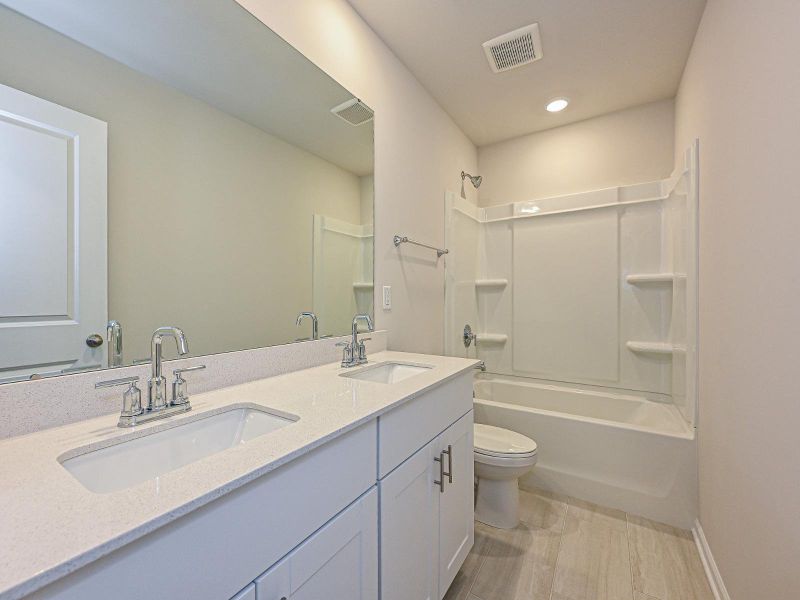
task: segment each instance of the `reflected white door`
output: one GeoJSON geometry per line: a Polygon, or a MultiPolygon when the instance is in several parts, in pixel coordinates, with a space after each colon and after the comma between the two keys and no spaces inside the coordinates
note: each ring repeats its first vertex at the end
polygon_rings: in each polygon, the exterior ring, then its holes
{"type": "Polygon", "coordinates": [[[104,337],[107,318],[107,126],[104,122],[0,84],[0,380],[37,373],[54,373],[66,368],[104,364],[106,344],[94,349],[87,344],[86,337],[96,333],[104,337]]]}

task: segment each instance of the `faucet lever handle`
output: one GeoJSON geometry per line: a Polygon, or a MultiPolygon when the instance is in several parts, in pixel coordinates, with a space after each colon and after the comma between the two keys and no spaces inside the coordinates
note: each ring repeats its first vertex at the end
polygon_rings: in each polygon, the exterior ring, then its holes
{"type": "Polygon", "coordinates": [[[341,365],[343,367],[348,367],[353,365],[351,364],[354,354],[357,354],[358,349],[353,347],[351,343],[347,342],[338,342],[334,346],[343,348],[343,353],[341,365]]]}
{"type": "Polygon", "coordinates": [[[367,362],[366,347],[365,342],[372,340],[371,336],[366,338],[360,338],[358,346],[358,363],[363,364],[367,362]]]}
{"type": "Polygon", "coordinates": [[[120,424],[135,424],[135,417],[144,413],[141,401],[141,390],[137,387],[136,383],[139,379],[138,375],[129,377],[97,382],[95,384],[95,389],[120,386],[125,385],[129,386],[123,394],[123,406],[120,415],[120,424]]]}
{"type": "Polygon", "coordinates": [[[103,381],[99,381],[94,384],[96,389],[119,386],[128,384],[135,388],[135,383],[139,381],[139,376],[132,376],[130,377],[120,378],[116,379],[103,381]]]}
{"type": "Polygon", "coordinates": [[[173,370],[173,374],[179,377],[181,373],[196,371],[205,369],[207,365],[198,365],[194,366],[181,368],[173,370]]]}
{"type": "Polygon", "coordinates": [[[188,386],[187,382],[182,376],[183,373],[196,371],[205,369],[207,365],[195,365],[195,366],[176,369],[172,371],[176,378],[172,385],[172,405],[184,405],[189,403],[188,386]]]}

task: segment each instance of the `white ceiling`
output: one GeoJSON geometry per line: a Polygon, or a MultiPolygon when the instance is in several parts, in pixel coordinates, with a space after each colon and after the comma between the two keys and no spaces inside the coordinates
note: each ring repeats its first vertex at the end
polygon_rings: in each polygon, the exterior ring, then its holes
{"type": "Polygon", "coordinates": [[[479,146],[585,119],[635,105],[674,97],[706,0],[348,0],[357,11],[414,74],[470,138],[479,146]],[[480,44],[496,36],[535,22],[540,24],[544,59],[507,72],[494,74],[489,67],[480,44]],[[550,98],[566,95],[572,104],[560,114],[547,113],[543,108],[550,98]]]}
{"type": "Polygon", "coordinates": [[[330,113],[330,109],[353,96],[233,0],[68,0],[0,0],[3,4],[128,66],[359,175],[371,173],[373,169],[373,132],[371,123],[353,127],[330,113]]]}

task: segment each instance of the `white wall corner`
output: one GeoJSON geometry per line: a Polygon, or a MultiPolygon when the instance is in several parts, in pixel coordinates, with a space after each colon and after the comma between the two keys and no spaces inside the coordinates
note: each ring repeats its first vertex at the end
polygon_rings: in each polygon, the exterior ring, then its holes
{"type": "Polygon", "coordinates": [[[716,600],[731,600],[723,581],[700,523],[699,519],[696,519],[694,527],[692,531],[709,584],[716,600]]]}

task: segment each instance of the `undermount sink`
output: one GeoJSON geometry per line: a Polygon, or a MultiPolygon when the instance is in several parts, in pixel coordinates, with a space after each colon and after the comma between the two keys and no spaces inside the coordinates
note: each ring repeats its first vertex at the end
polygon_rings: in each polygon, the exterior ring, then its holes
{"type": "Polygon", "coordinates": [[[246,443],[297,421],[297,417],[279,416],[264,409],[249,406],[238,407],[197,419],[151,434],[128,440],[97,450],[82,454],[60,461],[63,467],[91,492],[104,493],[118,491],[149,480],[156,480],[159,476],[209,456],[246,443]]]}
{"type": "Polygon", "coordinates": [[[366,381],[383,383],[388,384],[396,383],[432,369],[432,366],[407,363],[389,362],[376,364],[353,372],[343,373],[340,376],[366,381]]]}

